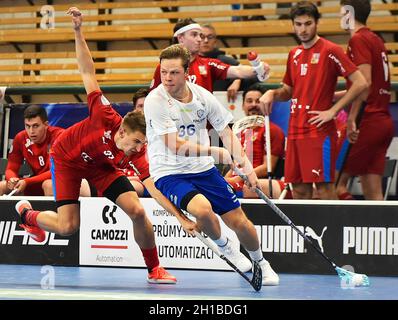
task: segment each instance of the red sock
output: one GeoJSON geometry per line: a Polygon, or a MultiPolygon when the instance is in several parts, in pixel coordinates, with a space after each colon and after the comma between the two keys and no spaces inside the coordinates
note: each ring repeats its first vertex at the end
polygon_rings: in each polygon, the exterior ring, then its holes
{"type": "Polygon", "coordinates": [[[30,226],[38,226],[37,221],[37,217],[40,212],[40,211],[31,210],[27,210],[25,216],[25,223],[30,226]]]}
{"type": "Polygon", "coordinates": [[[355,199],[352,195],[352,194],[348,192],[345,192],[341,194],[337,197],[341,200],[355,200],[355,199]]]}
{"type": "Polygon", "coordinates": [[[144,259],[144,260],[149,272],[150,272],[156,267],[160,265],[158,256],[157,247],[155,246],[154,248],[148,249],[141,249],[144,259]]]}

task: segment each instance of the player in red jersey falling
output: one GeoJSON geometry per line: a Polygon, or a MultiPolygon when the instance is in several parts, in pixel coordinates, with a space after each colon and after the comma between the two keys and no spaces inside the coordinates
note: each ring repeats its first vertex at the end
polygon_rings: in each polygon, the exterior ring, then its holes
{"type": "Polygon", "coordinates": [[[134,189],[123,172],[117,169],[115,163],[136,152],[140,152],[146,143],[146,129],[144,116],[140,113],[130,112],[123,118],[112,108],[110,103],[102,94],[95,76],[95,67],[81,29],[82,21],[82,15],[77,8],[71,7],[67,13],[71,15],[75,34],[76,54],[80,72],[88,97],[89,117],[66,130],[53,146],[50,154],[51,160],[51,170],[56,192],[55,197],[58,211],[34,211],[29,202],[24,200],[17,203],[16,208],[26,229],[38,242],[45,239],[44,230],[64,235],[71,234],[79,228],[80,220],[80,212],[78,199],[80,182],[84,177],[93,184],[96,189],[119,206],[132,220],[135,240],[141,249],[148,271],[148,283],[176,283],[176,278],[168,273],[159,263],[152,225],[147,216],[134,189]]]}

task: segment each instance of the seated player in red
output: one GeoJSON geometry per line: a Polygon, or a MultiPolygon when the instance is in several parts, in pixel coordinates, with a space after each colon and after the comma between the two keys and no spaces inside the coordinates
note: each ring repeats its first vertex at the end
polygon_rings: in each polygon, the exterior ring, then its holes
{"type": "MultiPolygon", "coordinates": [[[[266,195],[270,195],[268,179],[265,179],[268,171],[266,158],[265,137],[265,126],[255,126],[245,129],[240,132],[240,137],[241,143],[246,153],[251,160],[255,171],[259,179],[260,185],[262,190],[266,195]]],[[[274,123],[270,122],[271,158],[271,168],[270,172],[274,172],[276,166],[279,160],[284,158],[284,153],[285,137],[282,129],[274,123]]],[[[257,85],[253,85],[243,93],[243,101],[242,108],[246,116],[262,115],[259,105],[259,100],[263,93],[261,87],[257,85]]],[[[234,189],[238,197],[245,198],[258,198],[257,194],[245,185],[244,181],[231,170],[225,176],[226,179],[234,189]]],[[[273,198],[278,198],[287,185],[282,180],[272,180],[272,194],[273,198]]],[[[291,193],[288,191],[287,198],[291,198],[291,193]]]]}
{"type": "Polygon", "coordinates": [[[49,149],[57,137],[62,133],[64,129],[58,127],[50,126],[48,122],[48,117],[46,111],[43,107],[37,105],[33,105],[26,108],[24,112],[24,123],[25,129],[17,134],[14,139],[8,157],[8,161],[5,174],[5,180],[0,182],[0,195],[9,193],[16,188],[16,195],[35,196],[52,196],[51,174],[49,170],[49,149]],[[24,161],[29,165],[33,173],[31,177],[20,177],[19,171],[24,161]]]}

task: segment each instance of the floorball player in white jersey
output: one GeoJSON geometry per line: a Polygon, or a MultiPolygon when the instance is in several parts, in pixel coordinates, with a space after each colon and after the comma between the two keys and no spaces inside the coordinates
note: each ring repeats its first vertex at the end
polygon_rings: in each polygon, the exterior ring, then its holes
{"type": "Polygon", "coordinates": [[[245,215],[235,194],[232,189],[214,166],[214,161],[231,164],[233,158],[248,177],[250,187],[258,187],[258,180],[251,164],[241,147],[240,143],[228,125],[232,117],[211,93],[201,87],[186,81],[190,58],[188,50],[180,45],[173,45],[163,50],[160,56],[161,85],[152,91],[147,97],[144,103],[144,111],[147,125],[148,153],[151,175],[155,181],[156,187],[179,208],[188,212],[196,218],[197,227],[208,235],[219,247],[220,251],[242,271],[250,271],[252,264],[225,235],[215,214],[219,215],[228,227],[233,230],[253,261],[258,261],[263,273],[263,285],[279,285],[279,277],[272,269],[268,261],[264,259],[254,225],[245,215]],[[210,146],[209,133],[206,127],[208,121],[217,131],[226,148],[210,146]]]}

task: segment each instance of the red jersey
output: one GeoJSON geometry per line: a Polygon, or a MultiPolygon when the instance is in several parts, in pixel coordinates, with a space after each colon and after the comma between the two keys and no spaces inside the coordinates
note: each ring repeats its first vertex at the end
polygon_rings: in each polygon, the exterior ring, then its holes
{"type": "Polygon", "coordinates": [[[358,30],[349,41],[347,50],[347,54],[354,63],[356,65],[367,64],[371,65],[371,80],[372,82],[369,94],[367,100],[367,105],[365,109],[365,113],[380,112],[389,114],[390,90],[390,78],[388,57],[386,48],[381,38],[367,28],[365,27],[358,30]]]}
{"type": "MultiPolygon", "coordinates": [[[[230,66],[230,65],[224,63],[217,59],[209,58],[197,55],[194,60],[190,63],[189,70],[189,81],[198,85],[206,89],[211,92],[213,92],[213,84],[215,80],[226,80],[227,72],[230,66]]],[[[157,87],[161,83],[160,70],[160,63],[156,69],[154,75],[150,88],[151,90],[157,87]]]]}
{"type": "Polygon", "coordinates": [[[125,173],[128,177],[134,176],[138,177],[142,181],[143,181],[150,176],[149,169],[149,162],[148,162],[146,146],[139,152],[131,155],[129,157],[125,156],[117,163],[117,167],[125,173]]]}
{"type": "Polygon", "coordinates": [[[67,165],[73,168],[94,171],[98,168],[116,168],[115,163],[116,159],[120,159],[122,156],[114,141],[114,137],[120,126],[123,118],[113,109],[109,101],[103,96],[101,91],[94,91],[89,94],[87,99],[89,111],[89,117],[66,129],[53,145],[50,153],[53,157],[63,161],[67,165]]]}
{"type": "MultiPolygon", "coordinates": [[[[266,155],[265,134],[265,127],[263,126],[261,127],[255,127],[246,129],[241,132],[240,137],[241,143],[247,155],[251,161],[254,168],[259,166],[264,163],[264,156],[266,155]]],[[[284,156],[285,137],[282,129],[270,121],[270,130],[271,150],[271,154],[280,158],[284,156]]]]}
{"type": "Polygon", "coordinates": [[[40,144],[36,144],[31,141],[26,131],[24,130],[18,133],[15,137],[10,151],[8,155],[8,162],[6,172],[6,181],[13,177],[19,177],[18,172],[24,160],[28,163],[32,170],[34,176],[26,179],[27,184],[36,182],[40,182],[51,178],[49,159],[49,151],[51,146],[59,135],[65,130],[63,128],[48,126],[45,140],[40,144]]]}
{"type": "Polygon", "coordinates": [[[309,124],[307,121],[315,115],[307,113],[316,110],[321,111],[328,110],[333,104],[333,98],[338,76],[347,77],[358,69],[350,60],[341,48],[337,45],[321,37],[311,48],[306,49],[301,45],[290,51],[287,62],[286,72],[283,81],[285,84],[293,88],[291,103],[291,110],[288,135],[288,139],[304,139],[310,137],[317,137],[321,135],[332,134],[337,130],[333,121],[329,121],[318,128],[313,124],[309,124]]]}

